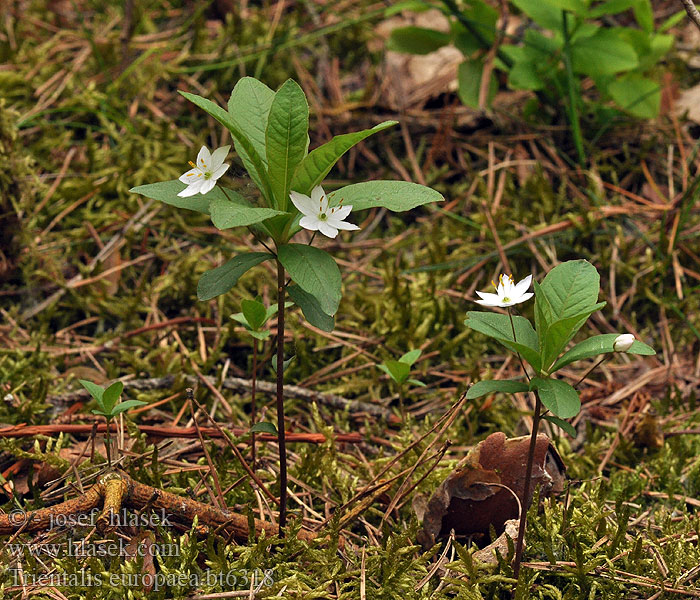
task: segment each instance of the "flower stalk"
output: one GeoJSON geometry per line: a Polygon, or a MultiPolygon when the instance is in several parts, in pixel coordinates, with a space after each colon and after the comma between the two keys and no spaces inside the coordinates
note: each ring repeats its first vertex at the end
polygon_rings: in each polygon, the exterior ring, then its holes
{"type": "Polygon", "coordinates": [[[522,558],[527,519],[528,505],[528,500],[530,496],[531,481],[538,431],[541,418],[541,412],[542,404],[538,392],[535,390],[535,407],[530,441],[526,465],[525,478],[521,501],[521,513],[517,540],[516,541],[514,563],[513,567],[514,571],[514,578],[518,581],[522,558]]]}

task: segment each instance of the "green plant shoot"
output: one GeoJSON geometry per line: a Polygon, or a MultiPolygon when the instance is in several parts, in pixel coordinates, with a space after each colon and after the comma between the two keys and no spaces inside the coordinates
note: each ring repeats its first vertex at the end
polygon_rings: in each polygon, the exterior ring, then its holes
{"type": "Polygon", "coordinates": [[[119,402],[123,389],[123,383],[119,381],[114,382],[109,386],[106,389],[94,383],[87,380],[79,380],[82,386],[87,390],[98,405],[98,409],[92,410],[93,414],[104,416],[107,422],[106,439],[106,447],[108,463],[111,467],[111,454],[110,423],[115,417],[126,411],[139,406],[145,405],[146,402],[135,400],[130,400],[119,402]]]}

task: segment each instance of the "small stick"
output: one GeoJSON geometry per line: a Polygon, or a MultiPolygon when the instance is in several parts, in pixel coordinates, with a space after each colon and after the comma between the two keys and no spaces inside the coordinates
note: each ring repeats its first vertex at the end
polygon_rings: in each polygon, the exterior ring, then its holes
{"type": "MultiPolygon", "coordinates": [[[[86,492],[78,497],[50,507],[27,512],[16,510],[8,514],[0,514],[0,535],[9,535],[20,531],[28,533],[50,529],[58,516],[65,517],[85,513],[104,504],[111,510],[125,507],[140,510],[146,508],[162,511],[180,521],[191,523],[197,517],[199,524],[232,532],[235,538],[242,541],[247,541],[249,533],[248,524],[248,516],[236,513],[230,510],[224,510],[135,481],[123,471],[117,471],[104,476],[86,492]]],[[[260,536],[264,532],[269,536],[277,534],[277,526],[270,522],[254,519],[256,534],[260,536]]],[[[298,539],[308,541],[317,539],[317,534],[301,529],[298,534],[298,539]]]]}
{"type": "Polygon", "coordinates": [[[700,13],[694,4],[693,0],[681,0],[688,15],[698,28],[700,29],[700,13]]]}
{"type": "Polygon", "coordinates": [[[205,442],[198,424],[193,404],[194,404],[194,390],[191,388],[187,388],[186,393],[192,416],[192,420],[196,430],[199,441],[210,471],[218,496],[220,505],[222,508],[226,508],[225,500],[221,488],[218,475],[211,459],[210,453],[207,450],[205,442]]]}

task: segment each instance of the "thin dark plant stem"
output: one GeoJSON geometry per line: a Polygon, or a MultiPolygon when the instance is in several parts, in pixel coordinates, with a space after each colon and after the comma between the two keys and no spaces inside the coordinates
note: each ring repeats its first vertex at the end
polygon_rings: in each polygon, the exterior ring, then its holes
{"type": "Polygon", "coordinates": [[[518,581],[524,545],[524,539],[526,528],[528,505],[528,500],[530,492],[532,474],[536,445],[538,431],[541,418],[541,402],[538,392],[534,391],[536,398],[532,429],[527,459],[523,491],[523,495],[521,501],[521,511],[518,535],[515,548],[514,567],[514,578],[518,581]]]}
{"type": "MultiPolygon", "coordinates": [[[[251,428],[254,426],[257,420],[256,397],[257,356],[258,350],[258,339],[253,337],[253,359],[251,383],[251,428]]],[[[256,461],[256,436],[255,432],[251,432],[251,456],[252,468],[255,469],[256,461]]]]}
{"type": "MultiPolygon", "coordinates": [[[[486,49],[492,47],[492,43],[488,41],[482,32],[482,27],[476,26],[474,21],[468,19],[466,15],[461,12],[454,0],[442,0],[449,11],[460,23],[477,41],[482,48],[486,49]]],[[[513,66],[513,61],[510,56],[505,53],[502,49],[498,48],[495,55],[509,68],[513,66]]]]}
{"type": "Polygon", "coordinates": [[[108,465],[111,469],[112,460],[111,462],[111,435],[110,437],[111,420],[107,417],[107,426],[105,434],[106,444],[106,451],[107,455],[108,465]]]}
{"type": "Polygon", "coordinates": [[[279,532],[280,537],[283,537],[286,524],[287,496],[287,464],[285,430],[284,411],[283,379],[284,375],[284,342],[285,320],[285,271],[281,262],[277,259],[278,306],[277,321],[277,366],[276,370],[277,394],[277,418],[278,440],[280,460],[280,475],[279,479],[280,487],[279,532]]]}
{"type": "MultiPolygon", "coordinates": [[[[514,323],[510,307],[507,307],[507,310],[511,325],[513,336],[513,341],[516,342],[517,340],[515,330],[514,323]]],[[[530,377],[526,369],[522,358],[519,352],[516,351],[521,367],[528,381],[530,381],[530,377]]]]}
{"type": "Polygon", "coordinates": [[[595,364],[589,369],[584,374],[572,387],[577,388],[588,376],[594,370],[609,358],[609,354],[606,354],[595,364]]]}
{"type": "Polygon", "coordinates": [[[562,30],[564,39],[563,58],[566,72],[569,100],[569,120],[571,131],[580,166],[585,166],[585,155],[578,111],[578,96],[575,87],[575,80],[571,57],[570,37],[568,27],[567,12],[562,10],[562,30]]]}

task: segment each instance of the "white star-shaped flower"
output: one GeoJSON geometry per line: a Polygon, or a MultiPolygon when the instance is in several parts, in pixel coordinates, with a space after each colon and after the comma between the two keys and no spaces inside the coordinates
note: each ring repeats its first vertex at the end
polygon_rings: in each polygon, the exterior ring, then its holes
{"type": "Polygon", "coordinates": [[[316,186],[311,192],[311,197],[294,191],[290,191],[290,197],[295,207],[304,215],[299,222],[300,226],[311,231],[319,231],[324,235],[331,238],[335,238],[340,230],[360,230],[358,226],[344,221],[352,211],[352,205],[342,206],[342,199],[338,206],[329,208],[327,196],[321,186],[316,186]]]}
{"type": "Polygon", "coordinates": [[[182,175],[179,179],[182,183],[187,184],[186,188],[177,194],[180,197],[189,197],[198,193],[205,194],[213,189],[217,181],[226,171],[230,166],[223,163],[230,149],[230,145],[228,145],[217,149],[212,153],[203,145],[198,154],[196,164],[190,161],[189,163],[193,168],[182,175]]]}
{"type": "Polygon", "coordinates": [[[496,293],[484,293],[477,291],[476,293],[480,296],[481,300],[477,300],[476,302],[485,306],[494,307],[508,307],[526,301],[535,294],[526,291],[530,286],[532,279],[532,274],[528,276],[516,284],[514,282],[512,276],[502,274],[499,278],[499,283],[497,286],[493,281],[492,284],[496,290],[496,293]]]}

